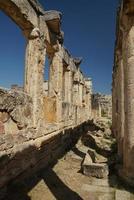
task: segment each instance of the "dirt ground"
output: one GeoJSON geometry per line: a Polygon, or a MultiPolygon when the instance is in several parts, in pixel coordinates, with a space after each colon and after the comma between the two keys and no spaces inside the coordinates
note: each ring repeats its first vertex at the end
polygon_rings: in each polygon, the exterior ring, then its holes
{"type": "Polygon", "coordinates": [[[134,196],[133,196],[132,192],[126,190],[122,187],[118,181],[117,177],[113,175],[105,179],[99,179],[88,177],[84,175],[80,172],[81,167],[81,163],[85,155],[82,151],[76,148],[74,148],[66,154],[63,158],[59,160],[55,166],[51,168],[42,170],[40,173],[36,174],[32,177],[24,182],[18,183],[12,186],[5,200],[134,200],[134,196]]]}

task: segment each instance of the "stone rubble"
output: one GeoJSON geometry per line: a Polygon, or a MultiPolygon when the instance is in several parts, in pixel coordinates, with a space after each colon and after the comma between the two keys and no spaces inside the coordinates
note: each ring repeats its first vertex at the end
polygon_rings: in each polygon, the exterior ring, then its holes
{"type": "MultiPolygon", "coordinates": [[[[98,126],[96,124],[97,130],[95,131],[88,131],[81,139],[84,146],[85,144],[88,148],[86,155],[83,162],[82,163],[82,170],[85,175],[94,177],[99,178],[106,178],[109,174],[109,169],[114,162],[115,165],[116,159],[115,161],[116,149],[116,142],[115,140],[110,133],[110,129],[108,129],[108,125],[104,123],[101,122],[101,129],[102,127],[104,128],[104,132],[100,130],[98,130],[98,126]]],[[[99,122],[96,123],[99,124],[99,122]]]]}

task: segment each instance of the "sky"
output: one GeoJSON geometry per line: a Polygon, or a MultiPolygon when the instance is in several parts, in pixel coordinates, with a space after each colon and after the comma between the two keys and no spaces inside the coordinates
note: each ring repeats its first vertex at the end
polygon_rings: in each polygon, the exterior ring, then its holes
{"type": "MultiPolygon", "coordinates": [[[[61,11],[63,15],[61,28],[64,32],[64,45],[69,51],[73,57],[82,57],[83,61],[81,65],[81,68],[85,76],[92,78],[94,92],[99,92],[107,94],[111,93],[112,72],[113,62],[114,49],[115,37],[116,15],[118,4],[118,0],[53,0],[39,0],[43,6],[45,10],[56,10],[61,11]]],[[[0,24],[1,28],[0,47],[0,86],[7,88],[10,88],[10,85],[13,84],[23,85],[24,72],[24,68],[25,64],[24,61],[25,55],[26,41],[21,30],[17,26],[13,21],[0,11],[0,24]]]]}

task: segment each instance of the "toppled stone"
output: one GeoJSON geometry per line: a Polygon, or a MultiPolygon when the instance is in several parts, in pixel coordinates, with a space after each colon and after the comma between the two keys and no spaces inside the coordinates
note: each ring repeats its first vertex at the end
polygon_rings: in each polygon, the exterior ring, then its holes
{"type": "Polygon", "coordinates": [[[117,189],[115,193],[115,199],[118,200],[131,200],[131,194],[129,192],[120,190],[117,189]]]}
{"type": "Polygon", "coordinates": [[[83,173],[84,174],[88,176],[90,176],[98,178],[105,178],[107,177],[109,173],[107,164],[101,163],[102,164],[98,163],[93,163],[91,157],[87,154],[84,161],[82,165],[83,173]]]}
{"type": "Polygon", "coordinates": [[[93,132],[88,132],[83,138],[82,140],[85,145],[92,148],[96,150],[97,152],[98,153],[106,157],[112,154],[112,152],[116,151],[115,150],[114,145],[115,147],[115,139],[113,138],[108,139],[104,138],[104,135],[100,136],[99,134],[99,137],[94,134],[91,133],[93,132]]]}
{"type": "MultiPolygon", "coordinates": [[[[31,97],[21,91],[12,90],[8,91],[4,89],[0,89],[0,121],[4,123],[5,129],[5,133],[9,134],[16,133],[19,127],[19,129],[21,129],[27,127],[31,124],[32,108],[32,102],[31,97]]],[[[1,132],[3,132],[3,127],[1,123],[1,132]]]]}

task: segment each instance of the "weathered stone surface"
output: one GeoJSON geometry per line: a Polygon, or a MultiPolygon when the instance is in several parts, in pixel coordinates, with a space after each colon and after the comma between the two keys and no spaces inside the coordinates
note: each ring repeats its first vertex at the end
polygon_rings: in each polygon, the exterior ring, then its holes
{"type": "Polygon", "coordinates": [[[5,129],[4,124],[1,120],[0,123],[0,134],[4,134],[5,133],[5,129]]]}
{"type": "Polygon", "coordinates": [[[121,200],[119,199],[124,200],[131,200],[131,194],[129,192],[120,190],[117,189],[115,193],[115,199],[117,200],[121,200]]]}
{"type": "Polygon", "coordinates": [[[92,114],[94,118],[107,118],[111,119],[112,117],[112,99],[111,95],[103,95],[99,93],[95,93],[97,94],[93,94],[92,97],[92,114]]]}
{"type": "Polygon", "coordinates": [[[90,158],[89,154],[87,154],[82,165],[83,173],[88,176],[92,176],[98,178],[106,178],[108,176],[109,172],[108,173],[108,168],[107,164],[104,164],[100,163],[102,164],[97,163],[93,163],[91,157],[90,158]]]}
{"type": "Polygon", "coordinates": [[[133,69],[134,63],[134,23],[133,19],[134,13],[134,5],[132,0],[126,0],[121,2],[120,8],[117,14],[117,22],[116,37],[114,59],[112,91],[113,106],[112,115],[112,130],[117,140],[118,148],[118,152],[119,162],[123,164],[122,169],[123,167],[123,174],[119,169],[119,173],[122,178],[131,185],[134,186],[134,141],[134,106],[133,102],[134,96],[134,67],[133,69]]]}
{"type": "Polygon", "coordinates": [[[4,125],[5,129],[5,133],[8,134],[16,134],[18,132],[18,128],[16,123],[10,118],[4,125]]]}
{"type": "Polygon", "coordinates": [[[61,12],[56,11],[52,10],[50,11],[45,11],[44,14],[44,19],[49,27],[50,29],[51,30],[55,33],[59,34],[60,32],[60,24],[62,15],[61,12]]]}
{"type": "Polygon", "coordinates": [[[89,132],[83,136],[85,137],[82,138],[82,142],[87,146],[92,148],[96,150],[96,152],[100,154],[105,157],[109,156],[110,155],[114,152],[116,151],[116,140],[110,136],[108,137],[106,133],[101,131],[97,132],[99,131],[95,131],[93,132],[89,132]]]}
{"type": "Polygon", "coordinates": [[[106,163],[108,160],[109,159],[99,154],[93,149],[89,148],[87,153],[90,155],[94,163],[106,163]]]}
{"type": "Polygon", "coordinates": [[[0,112],[0,121],[4,123],[8,121],[10,117],[8,113],[6,112],[0,112]]]}
{"type": "Polygon", "coordinates": [[[42,7],[37,0],[10,0],[4,1],[0,0],[0,9],[6,13],[22,30],[27,40],[25,63],[25,68],[24,87],[18,87],[14,86],[9,90],[0,88],[0,153],[1,157],[0,176],[0,187],[5,186],[8,182],[13,180],[25,171],[35,171],[48,165],[51,161],[55,159],[68,149],[75,143],[84,130],[82,128],[91,116],[91,80],[86,82],[83,74],[80,69],[80,60],[76,59],[74,60],[72,55],[63,47],[63,34],[61,30],[61,13],[56,11],[44,11],[42,7]],[[46,94],[44,91],[44,66],[46,55],[46,53],[49,60],[50,68],[48,85],[46,94]],[[75,94],[74,95],[75,85],[77,85],[75,94]],[[74,78],[76,74],[77,80],[74,78]]]}
{"type": "MultiPolygon", "coordinates": [[[[1,110],[0,114],[0,118],[5,124],[5,129],[8,130],[8,135],[10,130],[10,132],[14,131],[15,126],[15,122],[19,128],[23,128],[28,126],[31,122],[32,110],[32,101],[30,97],[22,92],[14,90],[8,91],[1,89],[0,90],[0,110],[1,110]],[[11,128],[10,126],[11,124],[11,128]]],[[[16,130],[15,131],[18,129],[16,127],[16,130]]]]}

